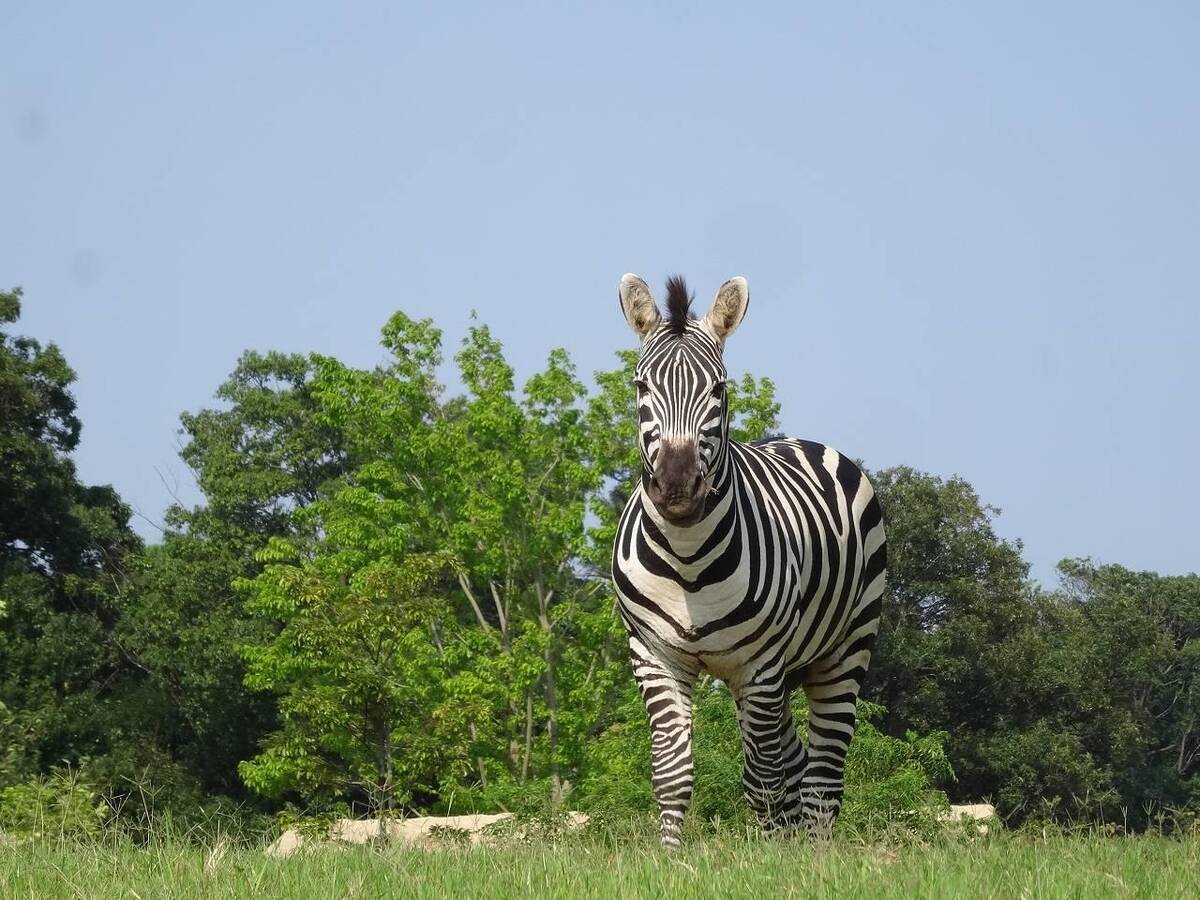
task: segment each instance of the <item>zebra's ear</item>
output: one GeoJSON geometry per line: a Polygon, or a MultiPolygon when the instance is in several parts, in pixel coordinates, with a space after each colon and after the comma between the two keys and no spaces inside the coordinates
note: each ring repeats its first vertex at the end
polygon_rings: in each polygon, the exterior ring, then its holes
{"type": "Polygon", "coordinates": [[[747,280],[739,275],[725,282],[719,289],[711,307],[704,320],[718,339],[723,341],[737,329],[745,315],[749,300],[747,280]]]}
{"type": "Polygon", "coordinates": [[[622,277],[619,289],[619,298],[624,315],[630,326],[642,339],[659,324],[661,317],[649,287],[643,279],[633,273],[627,273],[622,277]]]}

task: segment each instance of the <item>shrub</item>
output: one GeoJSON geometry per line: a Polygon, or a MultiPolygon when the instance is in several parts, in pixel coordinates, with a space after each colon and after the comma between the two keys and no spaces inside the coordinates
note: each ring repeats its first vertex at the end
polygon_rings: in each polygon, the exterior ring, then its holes
{"type": "Polygon", "coordinates": [[[93,836],[100,832],[109,815],[109,808],[95,788],[88,783],[79,770],[55,769],[47,776],[39,776],[22,783],[0,790],[0,829],[15,836],[43,838],[93,836]]]}
{"type": "MultiPolygon", "coordinates": [[[[902,739],[882,734],[874,724],[885,713],[881,706],[860,702],[858,729],[847,760],[847,786],[841,819],[842,827],[860,830],[896,824],[915,825],[934,821],[937,812],[948,805],[944,794],[935,787],[955,777],[944,749],[945,733],[919,735],[910,732],[902,739]]],[[[618,722],[608,728],[592,746],[586,756],[574,805],[598,818],[619,820],[652,815],[656,809],[650,785],[650,740],[647,719],[639,701],[632,697],[621,711],[618,722]]],[[[729,692],[721,683],[707,678],[698,685],[694,697],[695,794],[689,819],[712,826],[719,823],[750,824],[754,818],[741,793],[742,749],[735,709],[729,692]]],[[[808,710],[802,692],[793,697],[794,716],[803,734],[808,710]]]]}

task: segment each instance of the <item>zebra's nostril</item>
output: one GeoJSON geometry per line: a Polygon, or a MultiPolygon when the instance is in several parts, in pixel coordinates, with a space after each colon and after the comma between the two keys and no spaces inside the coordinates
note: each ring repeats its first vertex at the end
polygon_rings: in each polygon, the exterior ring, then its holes
{"type": "Polygon", "coordinates": [[[694,495],[699,492],[701,485],[702,481],[702,477],[698,472],[694,477],[692,483],[692,494],[694,495]]]}
{"type": "Polygon", "coordinates": [[[652,489],[658,492],[662,492],[662,487],[657,475],[656,474],[651,476],[650,485],[652,489]]]}

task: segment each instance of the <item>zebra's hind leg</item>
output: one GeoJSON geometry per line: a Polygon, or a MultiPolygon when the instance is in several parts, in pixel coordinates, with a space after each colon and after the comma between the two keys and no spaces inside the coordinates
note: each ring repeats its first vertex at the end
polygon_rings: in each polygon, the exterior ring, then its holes
{"type": "Polygon", "coordinates": [[[640,641],[630,639],[632,667],[637,684],[648,713],[651,733],[652,785],[660,816],[660,835],[663,846],[673,848],[680,846],[683,822],[691,801],[694,786],[692,740],[692,690],[696,675],[689,672],[676,672],[652,656],[640,641]]]}
{"type": "Polygon", "coordinates": [[[829,839],[843,800],[845,759],[856,727],[856,704],[862,680],[870,660],[873,632],[867,640],[856,640],[843,647],[842,652],[826,659],[827,667],[810,669],[809,678],[804,687],[808,702],[808,747],[800,791],[803,822],[811,836],[817,839],[829,839]]]}
{"type": "Polygon", "coordinates": [[[779,819],[782,826],[790,829],[803,824],[801,791],[807,759],[806,750],[797,733],[795,725],[789,692],[784,701],[781,729],[781,760],[785,781],[785,798],[779,819]]]}
{"type": "Polygon", "coordinates": [[[744,759],[743,784],[745,796],[764,830],[770,832],[796,824],[801,818],[796,788],[799,784],[803,768],[804,750],[797,737],[791,715],[787,691],[781,682],[767,684],[751,683],[733,691],[742,738],[744,759]]]}

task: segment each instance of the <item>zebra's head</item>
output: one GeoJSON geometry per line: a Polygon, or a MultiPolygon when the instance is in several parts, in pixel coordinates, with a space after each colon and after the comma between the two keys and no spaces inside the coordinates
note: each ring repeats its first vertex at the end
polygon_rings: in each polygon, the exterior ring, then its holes
{"type": "Polygon", "coordinates": [[[692,525],[703,516],[706,496],[728,452],[728,413],[725,394],[726,371],[722,359],[724,341],[740,324],[749,302],[746,279],[735,277],[722,284],[707,315],[697,320],[689,309],[692,299],[682,278],[673,276],[667,283],[667,316],[660,314],[647,283],[633,273],[623,276],[618,293],[625,318],[643,342],[635,373],[643,488],[661,516],[674,525],[692,525]]]}

